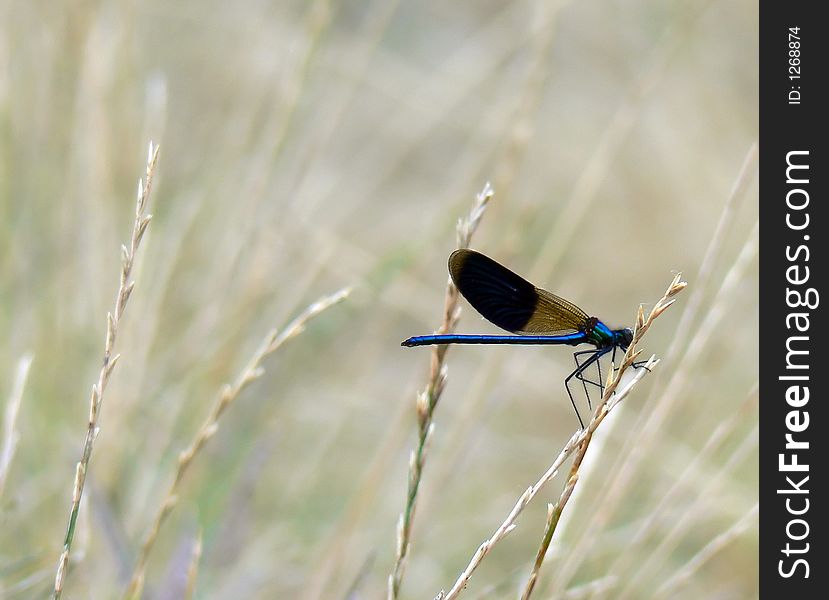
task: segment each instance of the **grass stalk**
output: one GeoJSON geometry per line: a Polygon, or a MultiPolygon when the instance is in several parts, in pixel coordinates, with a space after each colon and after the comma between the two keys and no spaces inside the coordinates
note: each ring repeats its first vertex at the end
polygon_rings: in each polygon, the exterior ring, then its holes
{"type": "Polygon", "coordinates": [[[206,443],[217,432],[220,418],[246,387],[264,373],[262,363],[266,357],[280,348],[284,343],[300,334],[304,329],[307,322],[327,309],[345,299],[351,291],[347,288],[322,298],[309,306],[281,331],[274,329],[270,331],[234,383],[223,386],[218,398],[204,423],[198,431],[188,447],[179,454],[177,466],[173,479],[154,517],[151,525],[145,537],[125,595],[126,598],[139,598],[143,589],[147,562],[151,553],[163,524],[178,501],[180,484],[195,459],[206,443]]]}
{"type": "MultiPolygon", "coordinates": [[[[621,496],[625,494],[636,470],[647,453],[646,449],[653,445],[672,411],[676,410],[680,395],[679,391],[685,389],[694,365],[725,314],[729,296],[756,253],[755,230],[749,235],[738,258],[722,281],[713,301],[706,302],[704,291],[717,264],[721,249],[734,218],[736,205],[742,198],[756,172],[757,148],[754,143],[747,153],[726,201],[719,220],[694,280],[694,287],[683,306],[674,336],[664,356],[669,363],[678,365],[677,369],[670,372],[668,384],[654,386],[643,406],[653,405],[653,409],[644,411],[633,428],[641,434],[627,440],[615,463],[609,470],[609,478],[603,484],[601,495],[603,509],[593,511],[589,522],[561,567],[558,575],[566,584],[576,572],[581,558],[586,555],[597,534],[613,516],[621,496]],[[657,389],[669,390],[656,404],[657,389]],[[702,315],[702,320],[697,326],[693,325],[702,315]]],[[[662,376],[660,372],[655,378],[658,385],[662,376]]]]}
{"type": "MultiPolygon", "coordinates": [[[[675,296],[685,288],[686,284],[678,273],[674,278],[663,296],[654,306],[646,319],[642,307],[639,308],[633,339],[625,354],[619,369],[610,371],[608,382],[601,400],[597,405],[590,422],[585,429],[576,432],[563,448],[556,459],[543,475],[521,495],[503,523],[496,529],[492,536],[481,544],[468,564],[448,592],[440,592],[434,600],[451,600],[458,597],[466,587],[473,573],[495,545],[516,528],[519,515],[545,485],[554,478],[565,461],[571,454],[575,454],[568,481],[558,501],[559,512],[563,510],[571,495],[578,478],[580,468],[594,432],[613,408],[625,398],[646,373],[653,369],[659,361],[653,355],[624,387],[619,388],[622,377],[628,368],[632,366],[641,352],[635,348],[655,320],[675,301],[675,296]]],[[[555,518],[551,525],[551,538],[559,521],[555,518]]]]}
{"type": "MultiPolygon", "coordinates": [[[[433,430],[433,415],[445,385],[446,379],[445,355],[448,349],[448,345],[437,345],[432,348],[430,372],[425,389],[417,396],[416,407],[418,430],[417,444],[410,457],[406,503],[398,521],[396,550],[394,566],[388,580],[387,599],[394,600],[398,598],[405,570],[405,565],[410,547],[412,526],[426,458],[428,443],[433,430]]],[[[472,236],[479,224],[488,204],[495,194],[488,182],[477,196],[470,212],[466,217],[459,220],[456,228],[458,249],[468,247],[472,236]]],[[[454,331],[460,317],[459,292],[450,278],[447,284],[442,324],[436,333],[445,334],[454,331]]]]}
{"type": "Polygon", "coordinates": [[[193,545],[187,572],[187,580],[184,598],[187,600],[194,597],[198,574],[199,565],[203,550],[203,535],[200,531],[193,545]]]}
{"type": "Polygon", "coordinates": [[[23,392],[33,358],[31,354],[25,354],[18,362],[15,379],[5,412],[3,442],[0,451],[0,498],[2,496],[9,469],[13,458],[19,437],[16,428],[17,418],[22,400],[23,392]]]}
{"type": "Polygon", "coordinates": [[[104,393],[112,372],[120,356],[114,352],[118,329],[135,282],[130,279],[137,251],[151,219],[151,215],[146,213],[147,206],[158,156],[158,147],[150,143],[145,178],[139,181],[135,217],[129,246],[123,245],[121,249],[121,262],[120,283],[113,312],[108,312],[104,355],[97,382],[92,386],[88,424],[81,457],[76,465],[70,512],[63,548],[58,562],[53,593],[54,600],[60,598],[65,581],[84,487],[95,440],[99,431],[98,422],[104,398],[104,393]]]}
{"type": "MultiPolygon", "coordinates": [[[[537,553],[533,567],[524,590],[521,596],[521,600],[529,600],[534,589],[545,557],[562,511],[562,506],[560,502],[555,505],[548,503],[548,512],[545,529],[539,549],[537,553]]],[[[578,478],[569,479],[565,492],[568,497],[574,488],[578,478]]]]}

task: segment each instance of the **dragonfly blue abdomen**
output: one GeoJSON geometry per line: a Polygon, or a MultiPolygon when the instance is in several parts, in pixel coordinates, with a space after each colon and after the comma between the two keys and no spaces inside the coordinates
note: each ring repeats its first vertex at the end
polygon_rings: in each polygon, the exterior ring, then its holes
{"type": "Polygon", "coordinates": [[[460,343],[469,344],[502,344],[525,345],[577,345],[590,342],[587,335],[581,332],[557,336],[548,336],[520,335],[516,336],[451,334],[416,336],[403,341],[401,345],[408,347],[428,345],[460,343]]]}

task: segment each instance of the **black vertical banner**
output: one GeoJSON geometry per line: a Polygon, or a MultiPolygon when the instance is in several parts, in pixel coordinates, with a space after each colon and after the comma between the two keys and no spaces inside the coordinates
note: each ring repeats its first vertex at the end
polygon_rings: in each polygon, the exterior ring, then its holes
{"type": "Polygon", "coordinates": [[[824,378],[827,330],[823,303],[829,300],[824,294],[828,268],[824,241],[829,229],[829,212],[826,208],[826,178],[827,92],[828,30],[817,14],[823,3],[803,1],[762,1],[760,7],[760,226],[761,239],[760,364],[761,401],[760,416],[760,587],[762,598],[826,598],[829,591],[829,570],[824,561],[829,551],[829,537],[825,525],[829,484],[826,467],[829,437],[824,378]]]}

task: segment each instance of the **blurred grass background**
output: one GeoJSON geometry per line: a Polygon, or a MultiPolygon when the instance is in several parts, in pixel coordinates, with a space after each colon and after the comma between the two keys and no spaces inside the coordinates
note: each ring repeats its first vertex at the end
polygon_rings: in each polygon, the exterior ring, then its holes
{"type": "MultiPolygon", "coordinates": [[[[746,1],[426,2],[3,2],[0,7],[0,400],[5,408],[21,357],[34,357],[17,416],[1,430],[19,438],[0,497],[0,598],[43,598],[52,586],[88,414],[88,393],[100,367],[105,325],[118,285],[119,245],[127,241],[149,140],[162,146],[150,211],[155,215],[137,260],[136,286],[119,334],[120,361],[107,392],[67,580],[67,598],[117,598],[132,571],[138,547],[171,479],[177,456],[204,420],[223,383],[233,380],[271,326],[281,326],[322,294],[353,284],[352,297],[328,311],[265,363],[267,373],[238,399],[182,484],[181,496],[150,560],[145,598],[182,597],[193,544],[202,535],[195,598],[371,598],[385,595],[415,432],[413,399],[427,377],[429,351],[400,348],[400,339],[431,332],[440,322],[455,223],[489,179],[496,193],[472,245],[616,326],[632,324],[638,304],[656,301],[676,270],[682,270],[691,287],[648,334],[646,352],[665,353],[677,332],[704,343],[698,358],[665,360],[619,409],[563,518],[533,597],[651,598],[671,580],[670,598],[756,598],[757,368],[756,178],[750,166],[747,192],[736,197],[705,287],[695,290],[695,278],[757,130],[757,6],[746,1]],[[651,438],[621,494],[608,496],[607,486],[632,441],[644,435],[651,438]],[[673,407],[657,431],[642,431],[642,420],[668,395],[673,407]],[[678,332],[683,306],[696,291],[701,311],[678,332]],[[715,335],[694,337],[711,314],[715,335]],[[723,422],[728,426],[711,450],[702,451],[723,422]]],[[[502,521],[520,493],[542,473],[577,426],[561,383],[573,361],[566,349],[467,347],[449,351],[449,382],[437,411],[402,597],[429,598],[452,583],[478,545],[502,521]]],[[[465,596],[513,599],[529,573],[555,487],[523,514],[518,528],[486,559],[465,596]]],[[[459,331],[495,331],[466,306],[459,331]]]]}

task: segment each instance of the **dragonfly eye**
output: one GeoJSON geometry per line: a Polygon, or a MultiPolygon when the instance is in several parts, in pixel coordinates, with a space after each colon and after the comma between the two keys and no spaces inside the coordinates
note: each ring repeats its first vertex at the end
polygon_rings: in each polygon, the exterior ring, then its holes
{"type": "Polygon", "coordinates": [[[625,328],[621,331],[622,339],[622,345],[621,343],[622,348],[626,350],[629,347],[633,340],[633,330],[630,328],[625,328]]]}

